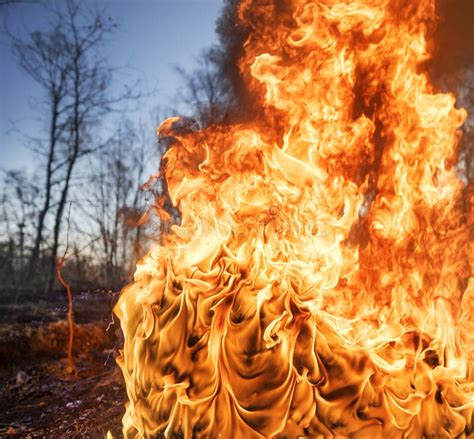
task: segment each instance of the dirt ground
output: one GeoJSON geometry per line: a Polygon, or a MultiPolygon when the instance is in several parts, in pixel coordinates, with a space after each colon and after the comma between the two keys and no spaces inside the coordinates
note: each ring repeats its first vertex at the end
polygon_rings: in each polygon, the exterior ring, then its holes
{"type": "Polygon", "coordinates": [[[34,319],[24,317],[35,307],[27,303],[22,313],[22,304],[15,303],[13,308],[1,303],[0,330],[0,437],[43,438],[104,438],[108,430],[116,438],[120,438],[121,423],[126,397],[122,375],[114,360],[120,344],[120,330],[111,317],[111,310],[118,294],[104,294],[98,297],[84,299],[78,307],[75,330],[74,351],[76,375],[67,374],[67,348],[68,326],[66,321],[58,318],[65,315],[62,303],[64,298],[60,298],[58,306],[45,308],[56,310],[56,314],[35,310],[34,319]]]}

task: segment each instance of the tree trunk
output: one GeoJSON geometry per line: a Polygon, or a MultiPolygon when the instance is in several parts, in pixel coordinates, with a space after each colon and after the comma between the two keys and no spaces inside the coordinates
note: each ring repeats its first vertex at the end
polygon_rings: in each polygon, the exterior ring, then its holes
{"type": "Polygon", "coordinates": [[[36,234],[34,244],[29,263],[28,277],[30,282],[32,282],[36,275],[40,251],[40,247],[43,239],[43,234],[46,216],[49,210],[51,201],[51,196],[52,170],[57,139],[57,132],[58,112],[59,98],[53,97],[52,114],[50,130],[50,142],[47,164],[45,187],[45,198],[42,209],[38,212],[38,221],[36,229],[36,234]]]}
{"type": "Polygon", "coordinates": [[[61,193],[61,196],[56,213],[54,229],[53,245],[51,251],[50,268],[48,277],[47,281],[48,291],[51,291],[54,285],[56,262],[59,245],[59,238],[61,229],[61,225],[65,206],[66,205],[72,171],[77,157],[77,154],[71,158],[69,162],[63,189],[61,193]]]}
{"type": "MultiPolygon", "coordinates": [[[[64,184],[57,210],[55,219],[53,243],[50,262],[49,278],[47,283],[49,292],[53,289],[56,262],[59,244],[59,237],[64,209],[67,199],[73,169],[79,154],[80,142],[80,128],[81,130],[80,111],[81,95],[79,90],[80,86],[80,71],[79,60],[82,54],[76,45],[76,52],[74,57],[73,68],[74,77],[73,84],[73,115],[71,128],[72,144],[72,152],[69,157],[64,184]]],[[[74,36],[77,41],[74,27],[73,29],[74,36]]]]}

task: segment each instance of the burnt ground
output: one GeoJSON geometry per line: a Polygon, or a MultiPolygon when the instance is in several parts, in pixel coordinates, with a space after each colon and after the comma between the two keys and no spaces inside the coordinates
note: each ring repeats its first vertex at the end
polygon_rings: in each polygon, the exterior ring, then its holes
{"type": "Polygon", "coordinates": [[[119,294],[110,292],[97,291],[74,295],[75,321],[74,356],[77,374],[72,375],[67,372],[67,351],[68,325],[64,319],[67,313],[66,296],[61,294],[40,297],[31,293],[22,293],[21,297],[0,291],[0,437],[43,438],[103,438],[109,430],[115,438],[121,437],[121,423],[126,397],[122,375],[114,360],[120,341],[120,332],[117,322],[113,322],[110,312],[119,294]]]}

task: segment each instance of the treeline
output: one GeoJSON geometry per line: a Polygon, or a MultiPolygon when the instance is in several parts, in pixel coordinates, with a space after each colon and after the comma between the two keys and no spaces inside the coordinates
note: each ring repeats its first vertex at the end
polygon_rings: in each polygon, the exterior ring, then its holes
{"type": "Polygon", "coordinates": [[[23,171],[7,171],[4,176],[1,195],[2,240],[0,244],[0,279],[3,286],[54,288],[56,262],[67,252],[64,270],[68,278],[79,288],[100,287],[117,288],[128,280],[138,259],[144,254],[148,242],[156,231],[153,223],[142,218],[153,203],[153,192],[145,193],[140,189],[150,171],[150,165],[157,167],[159,155],[156,143],[147,132],[144,125],[138,125],[124,119],[117,126],[114,133],[102,148],[84,159],[70,179],[70,190],[59,227],[61,231],[57,251],[54,255],[55,231],[57,227],[57,210],[61,201],[61,191],[57,187],[61,182],[62,175],[54,182],[50,195],[50,206],[41,225],[40,220],[45,204],[45,187],[41,185],[40,168],[32,178],[23,171]],[[35,243],[39,233],[41,237],[39,252],[35,253],[35,243]]]}
{"type": "Polygon", "coordinates": [[[147,225],[140,221],[147,207],[140,188],[151,168],[158,169],[159,153],[154,136],[154,121],[147,124],[129,120],[120,115],[141,101],[142,94],[136,84],[120,90],[115,80],[117,68],[109,64],[103,55],[104,48],[117,31],[117,24],[104,9],[92,9],[77,0],[68,0],[56,3],[45,2],[42,6],[49,21],[48,26],[22,37],[6,29],[12,52],[20,68],[41,87],[42,100],[34,107],[46,128],[38,137],[22,132],[35,164],[27,167],[35,170],[4,170],[1,191],[0,283],[4,286],[24,287],[49,290],[56,288],[56,265],[66,252],[64,274],[81,288],[98,287],[117,288],[127,281],[137,260],[144,252],[147,225]]]}

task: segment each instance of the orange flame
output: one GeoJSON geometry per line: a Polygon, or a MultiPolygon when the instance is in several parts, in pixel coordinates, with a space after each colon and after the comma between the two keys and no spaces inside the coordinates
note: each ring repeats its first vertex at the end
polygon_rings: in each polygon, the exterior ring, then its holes
{"type": "Polygon", "coordinates": [[[471,215],[455,167],[459,131],[467,112],[454,108],[455,96],[435,92],[422,64],[429,58],[427,33],[435,18],[434,0],[296,0],[280,3],[267,0],[244,0],[239,7],[239,21],[250,30],[239,67],[261,110],[257,121],[181,134],[175,128],[179,118],[164,121],[158,135],[175,137],[164,159],[163,173],[171,201],[181,212],[181,222],[137,266],[134,283],[125,288],[115,309],[126,339],[120,363],[125,378],[129,400],[123,422],[125,437],[165,436],[242,438],[303,435],[393,437],[451,437],[471,434],[474,428],[474,334],[471,215]]]}

